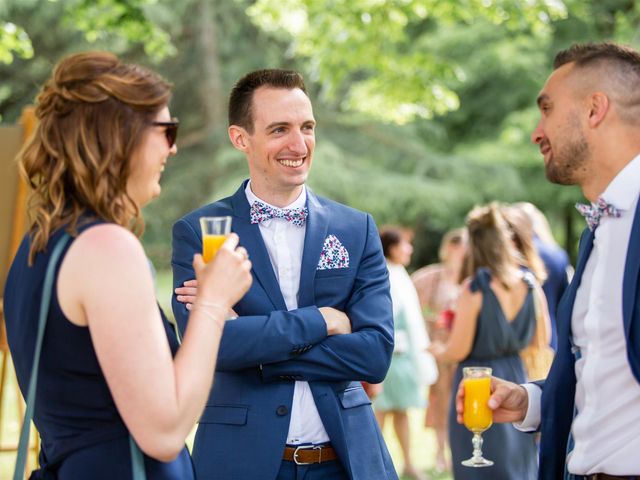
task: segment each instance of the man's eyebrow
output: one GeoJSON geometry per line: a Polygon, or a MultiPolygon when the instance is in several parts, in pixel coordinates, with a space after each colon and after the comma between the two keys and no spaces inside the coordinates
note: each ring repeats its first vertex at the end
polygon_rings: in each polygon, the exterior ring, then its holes
{"type": "Polygon", "coordinates": [[[289,122],[283,121],[277,121],[269,124],[264,128],[267,130],[269,130],[276,127],[283,126],[288,126],[289,124],[289,122]]]}
{"type": "Polygon", "coordinates": [[[549,96],[545,93],[541,93],[537,98],[537,105],[540,106],[541,106],[542,103],[547,101],[549,100],[549,96]]]}
{"type": "MultiPolygon", "coordinates": [[[[265,130],[270,130],[277,127],[284,127],[289,126],[292,124],[290,122],[284,121],[278,121],[268,124],[265,128],[265,130]]],[[[303,125],[314,125],[315,127],[316,123],[315,120],[311,119],[308,120],[304,122],[303,121],[303,125]]]]}

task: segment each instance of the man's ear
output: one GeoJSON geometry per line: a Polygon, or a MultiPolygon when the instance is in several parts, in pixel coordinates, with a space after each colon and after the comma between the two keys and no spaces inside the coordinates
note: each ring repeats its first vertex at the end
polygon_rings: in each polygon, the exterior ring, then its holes
{"type": "Polygon", "coordinates": [[[228,129],[228,134],[231,142],[234,147],[239,150],[246,153],[249,146],[248,138],[249,136],[244,128],[236,125],[231,125],[228,129]]]}
{"type": "Polygon", "coordinates": [[[602,92],[596,92],[590,95],[588,107],[589,107],[589,117],[588,119],[589,127],[594,128],[598,127],[602,123],[606,116],[610,107],[610,100],[606,94],[602,92]]]}

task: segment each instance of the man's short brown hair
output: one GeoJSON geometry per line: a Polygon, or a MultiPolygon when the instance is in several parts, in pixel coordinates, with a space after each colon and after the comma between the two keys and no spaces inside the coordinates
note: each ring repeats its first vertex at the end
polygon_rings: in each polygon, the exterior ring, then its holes
{"type": "Polygon", "coordinates": [[[554,70],[565,64],[573,62],[578,66],[583,67],[602,61],[612,61],[622,63],[633,69],[640,75],[640,53],[630,47],[610,42],[575,44],[569,48],[558,52],[554,60],[554,70]]]}
{"type": "Polygon", "coordinates": [[[604,91],[616,105],[618,114],[622,121],[633,126],[640,126],[640,53],[631,47],[609,42],[576,44],[557,54],[554,61],[554,70],[572,62],[576,67],[575,79],[583,85],[591,90],[596,89],[604,91]]]}
{"type": "Polygon", "coordinates": [[[290,90],[297,88],[301,90],[306,94],[306,89],[302,75],[296,71],[277,69],[264,69],[251,72],[242,77],[234,86],[231,91],[229,99],[228,112],[228,119],[229,125],[237,125],[242,127],[250,133],[253,132],[252,100],[255,91],[262,86],[266,87],[286,89],[290,90]]]}

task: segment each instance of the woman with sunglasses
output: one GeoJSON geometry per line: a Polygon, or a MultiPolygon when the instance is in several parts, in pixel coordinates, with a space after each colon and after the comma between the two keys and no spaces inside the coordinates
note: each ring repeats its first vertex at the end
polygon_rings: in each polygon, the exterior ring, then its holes
{"type": "Polygon", "coordinates": [[[36,133],[19,156],[21,172],[33,189],[32,225],[15,258],[6,282],[4,305],[9,343],[21,389],[24,394],[31,376],[39,310],[45,272],[53,249],[66,231],[71,237],[55,266],[54,281],[39,365],[34,421],[42,439],[39,468],[34,478],[81,479],[132,479],[132,452],[137,444],[142,451],[147,480],[193,479],[193,469],[184,441],[203,410],[212,384],[218,347],[227,312],[249,289],[251,265],[233,233],[215,258],[206,266],[199,255],[194,256],[194,266],[200,287],[181,347],[155,299],[153,280],[144,251],[136,235],[142,232],[141,208],[160,193],[160,178],[169,157],[175,155],[178,122],[169,115],[170,86],[156,74],[135,65],[125,64],[109,53],[79,53],[61,60],[38,96],[36,113],[39,123],[36,133]]]}

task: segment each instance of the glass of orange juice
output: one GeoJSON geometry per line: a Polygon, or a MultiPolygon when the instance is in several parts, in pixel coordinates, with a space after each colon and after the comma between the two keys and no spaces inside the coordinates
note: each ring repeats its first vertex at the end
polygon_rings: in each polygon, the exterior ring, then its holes
{"type": "Polygon", "coordinates": [[[220,247],[224,242],[231,231],[232,216],[221,216],[219,217],[199,217],[202,233],[202,238],[203,248],[202,253],[204,262],[210,262],[215,256],[220,247]]]}
{"type": "Polygon", "coordinates": [[[487,404],[491,394],[490,384],[491,380],[492,369],[488,367],[464,367],[463,372],[464,400],[464,408],[463,419],[465,427],[473,433],[473,456],[467,460],[461,461],[462,465],[470,467],[484,467],[494,465],[493,461],[485,459],[482,454],[482,444],[483,442],[481,434],[493,424],[492,411],[487,404]]]}

